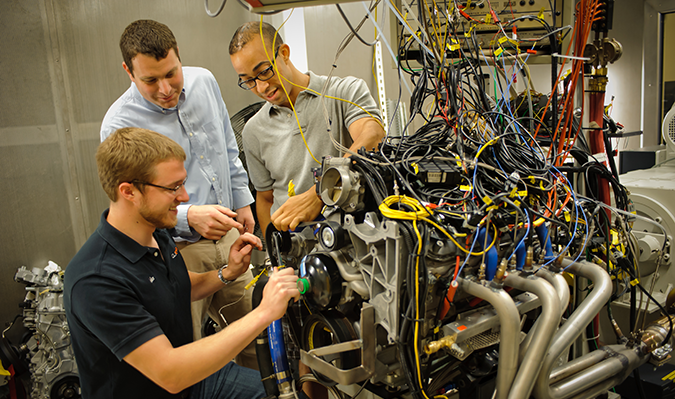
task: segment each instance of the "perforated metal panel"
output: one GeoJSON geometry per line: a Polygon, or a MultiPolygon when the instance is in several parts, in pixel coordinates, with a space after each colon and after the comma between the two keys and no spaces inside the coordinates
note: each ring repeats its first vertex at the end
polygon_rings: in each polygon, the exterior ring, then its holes
{"type": "Polygon", "coordinates": [[[665,117],[663,125],[664,137],[671,145],[675,145],[675,110],[671,110],[665,117]]]}

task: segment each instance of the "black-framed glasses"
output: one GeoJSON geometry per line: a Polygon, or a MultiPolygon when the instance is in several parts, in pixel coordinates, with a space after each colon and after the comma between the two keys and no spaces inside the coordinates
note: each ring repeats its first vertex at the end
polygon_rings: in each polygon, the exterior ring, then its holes
{"type": "MultiPolygon", "coordinates": [[[[256,81],[258,80],[262,81],[266,81],[272,78],[275,74],[274,69],[274,65],[272,64],[260,72],[253,78],[242,81],[240,77],[237,85],[241,88],[245,90],[252,90],[257,85],[256,81]]],[[[275,52],[274,59],[278,57],[279,47],[275,52]]]]}
{"type": "Polygon", "coordinates": [[[187,177],[186,177],[181,184],[180,184],[173,188],[164,186],[158,185],[151,183],[138,180],[132,180],[130,183],[140,184],[154,187],[163,189],[167,191],[171,192],[175,195],[179,189],[185,185],[187,181],[187,177]]]}

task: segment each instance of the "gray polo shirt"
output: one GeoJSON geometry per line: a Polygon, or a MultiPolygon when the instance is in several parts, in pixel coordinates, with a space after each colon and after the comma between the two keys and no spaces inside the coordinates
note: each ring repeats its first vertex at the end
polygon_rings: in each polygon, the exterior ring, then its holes
{"type": "MultiPolygon", "coordinates": [[[[274,203],[270,212],[276,211],[288,198],[289,181],[293,181],[296,195],[308,190],[314,183],[311,169],[320,166],[310,155],[306,148],[292,109],[266,103],[257,114],[250,119],[245,126],[242,134],[249,176],[256,189],[261,192],[273,189],[274,203]]],[[[298,96],[294,105],[307,143],[314,157],[320,162],[322,158],[329,155],[334,157],[343,156],[332,144],[326,125],[323,106],[320,96],[308,90],[303,90],[298,96]]],[[[347,100],[362,107],[380,120],[380,112],[364,81],[353,77],[340,78],[332,77],[325,94],[329,96],[347,100]]],[[[370,116],[358,107],[343,101],[325,98],[325,104],[329,115],[333,136],[348,148],[353,143],[348,128],[355,120],[370,116]]],[[[310,80],[308,88],[321,93],[327,77],[309,72],[310,80]]]]}

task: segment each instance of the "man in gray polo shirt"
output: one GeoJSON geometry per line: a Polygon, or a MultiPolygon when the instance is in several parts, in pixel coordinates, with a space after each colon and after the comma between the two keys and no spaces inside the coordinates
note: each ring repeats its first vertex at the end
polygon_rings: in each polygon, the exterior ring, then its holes
{"type": "MultiPolygon", "coordinates": [[[[257,191],[256,210],[263,234],[270,220],[278,230],[295,229],[300,222],[315,220],[324,205],[316,194],[311,169],[320,166],[322,157],[343,155],[334,147],[327,129],[321,97],[327,77],[299,71],[290,60],[290,48],[277,33],[274,27],[266,23],[250,22],[238,28],[230,42],[229,51],[234,68],[239,76],[239,87],[252,91],[267,102],[247,123],[242,134],[249,176],[257,191]]],[[[373,150],[384,137],[379,110],[364,81],[353,77],[342,78],[332,77],[325,91],[325,100],[333,136],[345,146],[355,151],[362,147],[373,150]],[[348,100],[349,102],[332,99],[327,96],[348,100]]]]}

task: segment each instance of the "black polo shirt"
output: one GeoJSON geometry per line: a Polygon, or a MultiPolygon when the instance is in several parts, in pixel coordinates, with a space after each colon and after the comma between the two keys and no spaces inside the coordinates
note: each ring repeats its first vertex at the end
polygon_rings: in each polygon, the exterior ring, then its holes
{"type": "Polygon", "coordinates": [[[97,229],[71,261],[65,270],[64,299],[67,319],[72,335],[72,343],[80,376],[83,399],[129,399],[170,398],[175,397],[157,385],[123,360],[125,356],[152,338],[164,334],[176,348],[193,341],[190,302],[191,286],[186,266],[171,237],[165,230],[156,230],[153,235],[160,249],[144,247],[109,224],[106,220],[108,213],[106,209],[97,229]]]}

